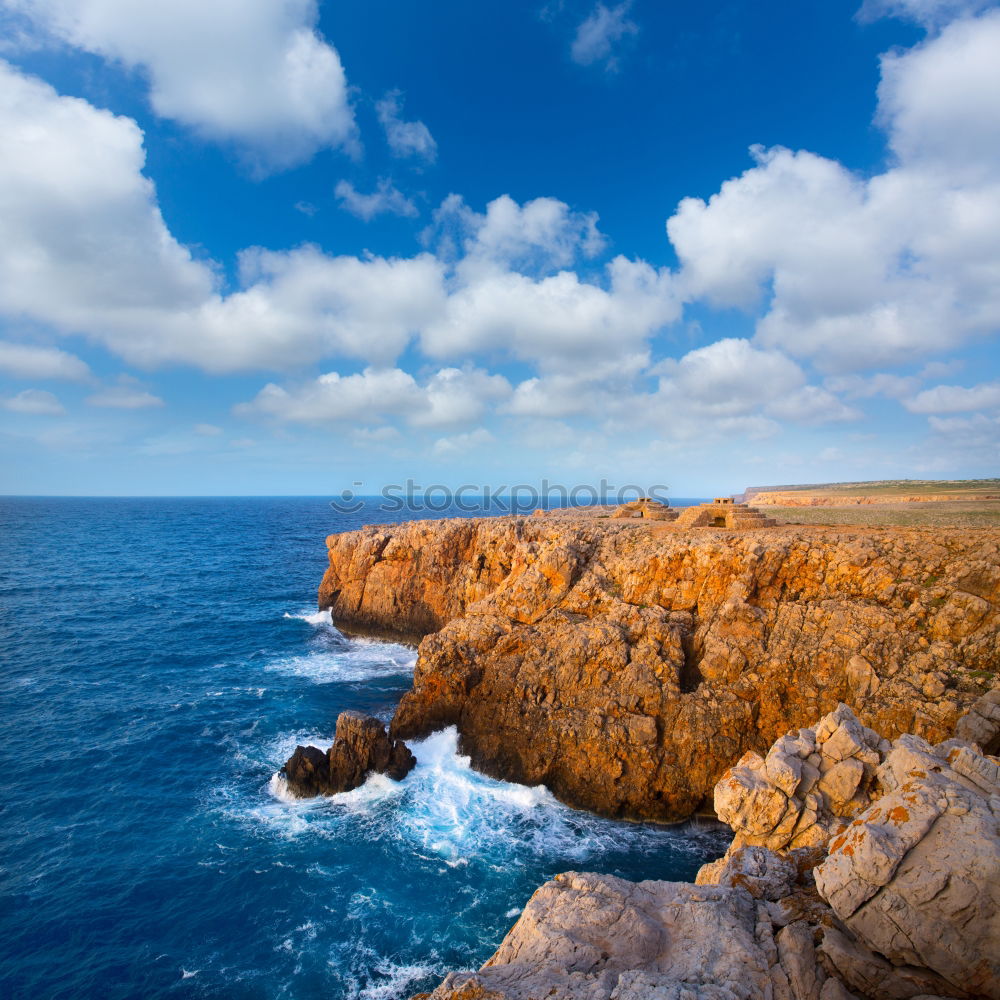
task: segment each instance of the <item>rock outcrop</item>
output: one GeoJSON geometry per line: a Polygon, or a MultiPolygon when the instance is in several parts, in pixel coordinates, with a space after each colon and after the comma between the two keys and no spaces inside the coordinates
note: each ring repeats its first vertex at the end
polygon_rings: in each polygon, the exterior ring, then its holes
{"type": "Polygon", "coordinates": [[[337,719],[334,743],[326,753],[314,746],[298,746],[282,770],[289,790],[298,797],[335,794],[359,787],[372,772],[383,773],[396,780],[402,780],[417,762],[403,741],[389,739],[382,721],[358,712],[344,711],[337,719]]]}
{"type": "Polygon", "coordinates": [[[936,745],[907,734],[890,743],[862,725],[843,704],[812,728],[787,734],[762,758],[741,760],[718,784],[716,801],[733,807],[734,841],[725,857],[700,869],[696,886],[666,882],[631,883],[609,876],[573,873],[562,875],[538,889],[494,956],[476,973],[453,973],[428,997],[434,1000],[764,1000],[909,1000],[915,998],[1000,997],[1000,761],[954,738],[936,745]],[[749,808],[752,798],[764,803],[766,786],[783,797],[814,795],[812,844],[796,848],[785,834],[763,847],[766,825],[781,826],[788,810],[749,808]],[[848,760],[859,761],[864,771],[854,790],[823,779],[848,760]],[[793,759],[809,765],[792,789],[793,759]]]}
{"type": "MultiPolygon", "coordinates": [[[[538,517],[434,521],[368,528],[328,538],[330,564],[318,596],[338,624],[357,629],[423,635],[412,689],[402,700],[390,731],[395,738],[417,737],[453,723],[475,767],[497,777],[549,787],[561,800],[605,814],[660,820],[680,819],[710,805],[713,787],[724,769],[748,751],[762,752],[790,726],[805,726],[843,701],[856,709],[863,724],[889,737],[912,731],[933,742],[946,738],[1000,662],[1000,533],[991,531],[839,530],[780,527],[758,532],[684,531],[643,521],[538,517]]],[[[820,776],[836,792],[871,779],[862,754],[820,776]]],[[[800,837],[812,806],[801,797],[795,836],[800,837]]],[[[799,771],[811,776],[809,755],[799,771]]]]}
{"type": "Polygon", "coordinates": [[[956,727],[956,736],[960,739],[972,742],[981,747],[986,753],[995,755],[1000,754],[1000,688],[988,692],[974,703],[967,714],[960,719],[956,727]]]}

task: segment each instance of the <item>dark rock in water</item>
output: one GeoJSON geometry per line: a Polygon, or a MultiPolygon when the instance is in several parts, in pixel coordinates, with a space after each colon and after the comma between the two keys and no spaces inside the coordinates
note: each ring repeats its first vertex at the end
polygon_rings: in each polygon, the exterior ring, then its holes
{"type": "Polygon", "coordinates": [[[391,740],[386,733],[384,724],[377,719],[354,711],[344,711],[338,717],[333,745],[326,753],[313,746],[298,746],[283,769],[290,791],[298,797],[310,797],[321,794],[328,795],[351,790],[360,786],[372,772],[384,773],[395,780],[402,780],[415,765],[416,759],[402,740],[391,740]]]}

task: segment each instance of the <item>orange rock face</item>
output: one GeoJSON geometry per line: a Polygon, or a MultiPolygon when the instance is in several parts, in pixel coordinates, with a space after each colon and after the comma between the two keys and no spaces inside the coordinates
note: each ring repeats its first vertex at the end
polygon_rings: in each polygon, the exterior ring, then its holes
{"type": "Polygon", "coordinates": [[[403,698],[392,726],[393,738],[414,738],[446,725],[458,725],[462,749],[486,773],[530,784],[544,783],[565,802],[609,815],[673,821],[707,806],[721,772],[748,750],[762,751],[790,727],[804,726],[844,701],[865,723],[890,737],[912,731],[935,742],[950,736],[958,717],[978,695],[965,671],[994,671],[1000,659],[1000,533],[991,531],[825,530],[790,526],[758,532],[652,531],[639,522],[534,518],[431,521],[362,529],[328,538],[330,561],[318,598],[343,627],[406,635],[423,634],[412,690],[403,698]]]}

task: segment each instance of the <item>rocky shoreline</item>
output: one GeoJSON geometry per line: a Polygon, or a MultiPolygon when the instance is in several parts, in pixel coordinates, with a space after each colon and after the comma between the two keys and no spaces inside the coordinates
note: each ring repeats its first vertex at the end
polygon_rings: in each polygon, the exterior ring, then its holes
{"type": "MultiPolygon", "coordinates": [[[[702,868],[694,884],[649,881],[634,883],[606,875],[565,872],[538,889],[492,958],[477,972],[452,972],[438,988],[413,1000],[820,1000],[1000,997],[1000,762],[972,742],[952,739],[933,746],[912,734],[890,741],[862,725],[848,707],[843,704],[813,727],[789,733],[762,758],[750,753],[724,775],[714,791],[717,810],[733,826],[735,837],[725,857],[702,868]],[[787,806],[796,793],[810,803],[809,818],[796,839],[787,823],[787,806]]],[[[992,740],[1000,740],[1000,689],[980,703],[980,717],[992,718],[992,740]]]]}
{"type": "MultiPolygon", "coordinates": [[[[702,868],[695,884],[627,881],[609,876],[567,872],[538,889],[494,956],[477,972],[454,972],[424,1000],[900,1000],[919,997],[1000,997],[1000,759],[1000,690],[993,690],[1000,652],[1000,532],[779,529],[732,532],[618,521],[595,515],[423,522],[363,529],[328,538],[330,561],[318,598],[337,623],[356,630],[423,634],[413,683],[379,748],[453,724],[476,767],[496,777],[546,786],[570,804],[613,816],[670,821],[711,809],[735,834],[726,856],[702,868]]],[[[337,742],[317,767],[330,769],[337,742]]]]}
{"type": "Polygon", "coordinates": [[[408,739],[454,724],[475,767],[497,778],[547,786],[567,804],[622,818],[674,821],[711,808],[712,790],[723,771],[750,749],[761,753],[790,726],[807,726],[843,701],[857,710],[862,721],[890,738],[911,732],[935,743],[952,735],[957,720],[990,683],[1000,659],[1000,531],[825,530],[790,526],[756,531],[680,530],[667,523],[562,517],[428,521],[360,529],[328,538],[330,562],[318,601],[346,628],[423,634],[412,690],[403,698],[391,727],[392,738],[408,739]]]}

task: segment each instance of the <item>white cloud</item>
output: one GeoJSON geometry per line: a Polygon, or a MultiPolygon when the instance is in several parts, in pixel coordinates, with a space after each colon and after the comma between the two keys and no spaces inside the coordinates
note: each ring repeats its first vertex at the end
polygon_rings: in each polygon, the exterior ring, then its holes
{"type": "Polygon", "coordinates": [[[928,420],[932,433],[925,449],[928,454],[936,456],[942,466],[949,469],[960,468],[964,465],[993,471],[1000,460],[1000,415],[990,416],[976,413],[966,417],[954,417],[946,418],[930,416],[928,420]]]}
{"type": "Polygon", "coordinates": [[[400,414],[419,408],[423,402],[419,388],[411,375],[399,369],[376,370],[367,368],[363,373],[344,376],[332,371],[312,381],[287,389],[273,383],[266,385],[251,402],[237,405],[233,411],[242,416],[265,415],[284,421],[314,424],[322,424],[338,421],[364,421],[390,414],[400,414]]]}
{"type": "Polygon", "coordinates": [[[194,426],[195,433],[202,436],[217,436],[223,434],[223,429],[215,425],[204,423],[199,423],[194,426]]]}
{"type": "Polygon", "coordinates": [[[965,364],[964,360],[956,358],[946,361],[931,361],[924,365],[918,374],[919,378],[923,379],[948,377],[956,374],[964,368],[965,364]]]}
{"type": "Polygon", "coordinates": [[[512,389],[507,379],[500,375],[491,375],[484,371],[476,369],[445,368],[434,374],[423,388],[426,401],[424,410],[419,409],[411,415],[410,420],[414,426],[430,427],[467,425],[480,419],[487,411],[490,405],[510,396],[512,389]]]}
{"type": "Polygon", "coordinates": [[[860,21],[867,22],[883,17],[893,17],[914,21],[928,28],[936,28],[959,18],[979,13],[993,5],[996,0],[865,0],[858,14],[860,21]]]}
{"type": "Polygon", "coordinates": [[[484,428],[479,427],[471,431],[436,440],[433,447],[433,452],[437,457],[450,458],[485,448],[494,442],[494,437],[484,428]]]}
{"type": "Polygon", "coordinates": [[[154,407],[160,407],[165,405],[162,399],[136,385],[127,382],[121,385],[108,387],[86,398],[87,404],[98,407],[133,410],[154,407]]]}
{"type": "Polygon", "coordinates": [[[317,8],[315,0],[248,0],[212,2],[201,0],[172,0],[170,4],[136,3],[131,0],[5,0],[6,5],[30,18],[38,28],[74,46],[143,71],[149,83],[151,104],[158,115],[179,121],[210,139],[236,142],[249,151],[263,168],[282,168],[301,162],[323,147],[353,146],[357,139],[346,79],[337,51],[316,32],[317,8]]]}
{"type": "Polygon", "coordinates": [[[335,194],[344,209],[359,218],[368,221],[380,214],[391,214],[407,217],[416,217],[419,213],[415,203],[396,188],[389,178],[380,178],[376,190],[369,194],[363,194],[357,191],[352,183],[346,180],[339,181],[335,188],[335,194]]]}
{"type": "Polygon", "coordinates": [[[170,235],[160,214],[153,185],[143,176],[142,134],[135,123],[58,94],[45,84],[0,63],[0,309],[9,316],[26,317],[66,333],[87,334],[131,364],[147,368],[176,362],[215,372],[255,369],[285,370],[334,356],[355,358],[380,368],[390,366],[415,336],[434,357],[467,359],[477,351],[543,360],[549,369],[644,353],[650,336],[680,313],[669,272],[620,257],[610,262],[598,284],[587,282],[572,270],[552,271],[597,254],[604,243],[595,217],[547,197],[519,205],[506,196],[495,200],[479,215],[453,197],[440,212],[441,227],[458,234],[457,262],[442,251],[405,258],[330,256],[309,245],[281,253],[252,247],[241,254],[237,290],[221,293],[215,266],[197,260],[170,235]]]}
{"type": "Polygon", "coordinates": [[[90,376],[90,370],[87,364],[74,355],[59,349],[9,342],[0,341],[0,370],[14,377],[25,378],[60,379],[78,381],[87,380],[90,376]]]}
{"type": "Polygon", "coordinates": [[[1000,381],[968,387],[949,385],[941,385],[922,391],[912,398],[904,401],[905,408],[916,413],[950,413],[995,408],[1000,406],[1000,381]]]}
{"type": "Polygon", "coordinates": [[[869,180],[853,174],[840,164],[806,152],[754,149],[757,165],[724,185],[708,202],[685,198],[667,225],[682,265],[677,287],[690,300],[703,298],[717,305],[752,308],[764,297],[768,310],[757,326],[758,343],[811,359],[828,371],[845,372],[912,361],[915,354],[953,349],[961,340],[996,331],[1000,323],[1000,96],[1000,11],[952,24],[922,46],[884,58],[879,120],[887,129],[898,163],[869,180]]]}
{"type": "Polygon", "coordinates": [[[35,389],[26,389],[13,396],[2,400],[2,406],[6,409],[13,412],[28,415],[60,415],[65,413],[65,409],[55,395],[47,391],[35,389]]]}
{"type": "Polygon", "coordinates": [[[428,314],[441,312],[443,268],[430,254],[404,260],[326,256],[310,246],[280,254],[251,249],[241,256],[240,289],[228,295],[219,294],[214,268],[197,260],[169,234],[160,213],[153,186],[143,175],[142,134],[134,122],[99,110],[81,100],[58,96],[51,88],[0,63],[0,309],[9,316],[26,316],[68,333],[86,333],[131,363],[146,367],[167,363],[189,363],[211,371],[290,367],[336,352],[382,363],[395,357],[428,314]]]}
{"type": "Polygon", "coordinates": [[[499,270],[480,274],[450,295],[442,317],[422,329],[421,343],[426,353],[436,357],[459,357],[480,351],[500,351],[537,364],[544,371],[566,371],[624,359],[645,353],[648,337],[679,315],[680,305],[673,293],[670,274],[644,263],[617,257],[607,266],[608,288],[583,282],[573,271],[562,271],[537,281],[515,272],[499,270]]]}
{"type": "Polygon", "coordinates": [[[919,377],[909,376],[900,376],[889,373],[879,373],[869,376],[856,375],[832,376],[823,381],[825,388],[833,392],[841,393],[850,398],[870,398],[880,394],[889,398],[899,399],[916,392],[926,371],[926,367],[919,377]]]}
{"type": "Polygon", "coordinates": [[[541,274],[560,268],[570,267],[581,258],[591,259],[603,250],[606,240],[597,228],[598,218],[596,213],[575,212],[566,204],[554,198],[540,197],[520,205],[505,194],[488,203],[485,213],[478,213],[471,209],[459,195],[451,194],[434,214],[434,225],[424,234],[427,241],[437,239],[439,256],[449,259],[460,259],[463,275],[497,268],[541,274]]]}
{"type": "Polygon", "coordinates": [[[845,404],[827,389],[812,385],[808,385],[779,397],[766,405],[765,412],[770,416],[800,424],[815,424],[856,420],[864,415],[858,410],[845,404]]]}
{"type": "Polygon", "coordinates": [[[400,158],[416,157],[431,163],[436,159],[437,145],[427,126],[420,120],[407,121],[402,118],[402,95],[399,90],[388,92],[376,105],[377,116],[384,129],[387,142],[393,155],[400,158]]]}
{"type": "Polygon", "coordinates": [[[369,368],[359,374],[344,376],[332,371],[316,379],[287,388],[271,383],[264,387],[251,402],[238,405],[234,411],[241,416],[266,415],[282,421],[322,425],[335,421],[364,422],[398,415],[415,427],[438,427],[466,425],[482,417],[493,403],[510,395],[511,387],[505,378],[476,369],[446,368],[434,373],[422,386],[409,374],[397,368],[377,370],[369,368]]]}
{"type": "Polygon", "coordinates": [[[603,395],[602,389],[571,375],[553,375],[544,378],[532,377],[518,384],[511,398],[503,408],[503,412],[519,417],[558,418],[581,415],[599,405],[603,395]]]}
{"type": "Polygon", "coordinates": [[[661,363],[655,370],[661,376],[660,393],[667,397],[675,397],[679,407],[696,407],[700,412],[722,417],[742,415],[799,389],[805,381],[805,376],[799,366],[780,352],[754,348],[747,340],[730,338],[691,351],[678,360],[671,359],[661,363]]]}
{"type": "Polygon", "coordinates": [[[602,63],[610,70],[617,69],[617,60],[614,53],[615,46],[627,37],[637,34],[638,26],[628,18],[632,0],[626,1],[610,8],[601,3],[597,3],[590,15],[579,25],[571,45],[571,55],[574,61],[582,65],[602,63]]]}
{"type": "Polygon", "coordinates": [[[889,52],[881,61],[882,78],[879,88],[879,120],[887,128],[891,145],[903,164],[941,168],[953,184],[960,179],[966,183],[987,178],[996,182],[1000,160],[1000,52],[1000,9],[982,17],[955,22],[930,41],[903,52],[889,52]]]}

